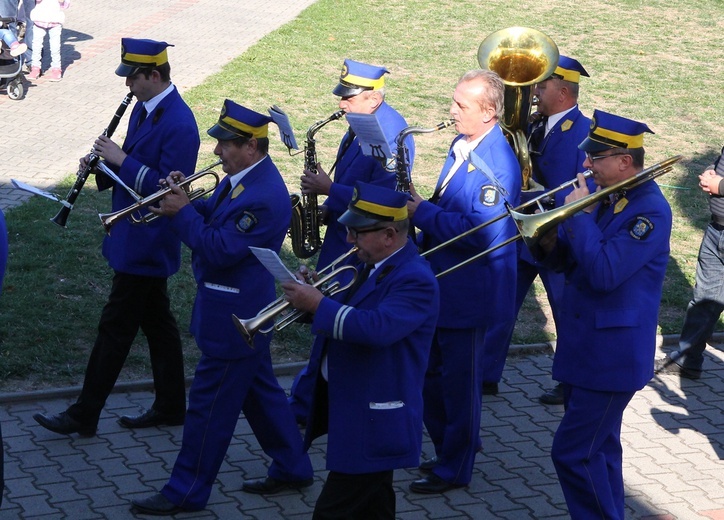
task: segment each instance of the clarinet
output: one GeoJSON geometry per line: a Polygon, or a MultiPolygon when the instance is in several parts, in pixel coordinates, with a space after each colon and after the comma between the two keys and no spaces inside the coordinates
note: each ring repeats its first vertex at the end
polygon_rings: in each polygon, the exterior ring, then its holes
{"type": "MultiPolygon", "coordinates": [[[[60,202],[63,206],[57,214],[50,221],[62,227],[66,227],[66,222],[76,200],[88,177],[99,162],[100,158],[92,149],[87,163],[85,167],[78,170],[76,179],[65,200],[60,202]]],[[[129,92],[119,106],[109,124],[103,132],[103,135],[110,138],[112,136],[132,99],[134,94],[129,92]]]]}

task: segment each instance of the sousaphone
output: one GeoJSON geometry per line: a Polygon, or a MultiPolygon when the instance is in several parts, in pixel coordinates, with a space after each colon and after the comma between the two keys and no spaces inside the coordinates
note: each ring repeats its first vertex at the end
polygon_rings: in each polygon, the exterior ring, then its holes
{"type": "Polygon", "coordinates": [[[478,59],[481,68],[496,72],[502,79],[505,85],[504,108],[504,116],[501,125],[518,159],[521,169],[523,190],[528,189],[532,168],[527,142],[527,129],[533,98],[532,86],[550,77],[558,65],[559,53],[557,46],[550,37],[540,31],[525,27],[511,27],[491,33],[479,46],[478,59]]]}

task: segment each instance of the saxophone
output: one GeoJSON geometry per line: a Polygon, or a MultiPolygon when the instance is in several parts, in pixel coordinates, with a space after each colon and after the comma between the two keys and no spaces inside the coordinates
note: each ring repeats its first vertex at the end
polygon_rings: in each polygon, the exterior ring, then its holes
{"type": "Polygon", "coordinates": [[[396,138],[396,163],[395,167],[396,171],[396,191],[410,193],[409,151],[405,144],[405,140],[408,135],[419,133],[432,133],[447,128],[455,123],[455,119],[448,119],[431,128],[411,127],[407,127],[400,132],[396,138]]]}
{"type": "MultiPolygon", "coordinates": [[[[311,257],[321,248],[320,225],[320,213],[316,194],[291,194],[292,215],[289,233],[293,251],[296,257],[304,259],[311,257]]],[[[314,136],[321,128],[330,122],[339,119],[345,115],[345,110],[339,110],[327,118],[317,122],[310,126],[306,135],[304,169],[317,174],[316,142],[314,136]]]]}

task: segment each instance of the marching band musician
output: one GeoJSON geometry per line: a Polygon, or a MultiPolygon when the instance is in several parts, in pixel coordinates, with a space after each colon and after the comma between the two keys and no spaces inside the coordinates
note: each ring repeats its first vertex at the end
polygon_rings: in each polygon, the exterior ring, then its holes
{"type": "MultiPolygon", "coordinates": [[[[346,228],[337,221],[345,210],[352,196],[353,186],[359,181],[394,189],[396,181],[394,173],[387,170],[379,160],[364,154],[358,140],[350,128],[340,143],[335,164],[330,171],[334,170],[334,182],[318,164],[318,175],[306,170],[301,179],[302,191],[307,194],[328,195],[321,207],[327,227],[317,264],[317,270],[322,269],[350,249],[346,228]]],[[[407,125],[405,119],[385,101],[385,74],[389,73],[386,68],[346,59],[338,83],[332,93],[340,97],[339,108],[348,113],[375,114],[393,153],[396,152],[396,137],[407,125]]],[[[319,353],[312,351],[309,362],[311,366],[305,367],[295,379],[291,392],[290,403],[298,421],[303,424],[309,411],[313,381],[310,373],[314,372],[314,366],[319,360],[319,353]]],[[[411,169],[414,156],[414,141],[410,135],[405,141],[410,157],[409,168],[411,169]]]]}
{"type": "Polygon", "coordinates": [[[192,317],[191,330],[201,351],[201,355],[189,395],[189,406],[184,427],[182,445],[169,480],[160,493],[133,501],[134,508],[141,513],[163,515],[203,509],[207,505],[211,490],[231,440],[239,415],[242,410],[262,448],[272,461],[267,478],[243,483],[243,491],[258,493],[272,493],[285,489],[306,487],[312,484],[313,471],[284,392],[274,376],[270,352],[271,334],[257,334],[253,349],[248,346],[233,325],[231,314],[254,315],[275,298],[274,278],[249,250],[251,246],[280,250],[291,218],[289,195],[281,175],[268,154],[268,117],[226,100],[217,123],[207,133],[218,140],[214,153],[220,157],[226,176],[209,199],[190,202],[185,191],[174,184],[174,173],[167,180],[172,190],[152,212],[170,217],[169,227],[192,251],[193,268],[198,287],[192,317]]]}
{"type": "MultiPolygon", "coordinates": [[[[78,433],[85,436],[95,436],[100,414],[121,370],[139,329],[143,331],[148,341],[156,398],[150,409],[136,417],[124,416],[119,419],[119,425],[130,428],[183,424],[186,406],[184,371],[180,333],[171,311],[167,288],[167,278],[179,270],[180,264],[180,239],[168,230],[168,222],[163,218],[148,225],[136,226],[126,220],[120,221],[103,241],[103,253],[114,273],[110,296],[101,314],[97,338],[87,366],[83,388],[77,401],[64,412],[54,415],[35,414],[34,419],[44,427],[59,434],[78,433]]],[[[121,61],[115,74],[126,78],[126,84],[138,100],[130,117],[127,135],[121,148],[104,134],[95,141],[94,150],[125,184],[141,196],[153,195],[172,170],[194,171],[200,142],[197,124],[192,113],[171,81],[167,52],[168,43],[142,39],[122,38],[121,61]]],[[[103,174],[95,176],[99,191],[112,188],[112,210],[118,211],[136,202],[126,190],[103,174]]],[[[81,169],[88,163],[89,155],[81,159],[81,169]]]]}
{"type": "MultiPolygon", "coordinates": [[[[532,179],[545,190],[555,188],[568,181],[584,170],[585,153],[577,147],[586,138],[590,125],[590,119],[582,114],[578,107],[579,84],[581,76],[590,77],[578,60],[561,55],[557,66],[552,76],[536,85],[534,91],[539,100],[533,122],[529,128],[529,151],[533,168],[532,179]]],[[[496,324],[495,337],[486,343],[484,394],[496,394],[515,326],[515,319],[535,278],[539,275],[544,285],[555,323],[559,323],[558,312],[564,281],[564,274],[554,272],[536,263],[521,240],[518,244],[518,256],[515,311],[513,320],[496,324]]],[[[563,404],[562,388],[558,385],[540,397],[540,401],[545,404],[563,404]]],[[[522,200],[541,195],[543,191],[523,191],[521,195],[522,200]]],[[[554,195],[559,206],[569,190],[554,195]]]]}
{"type": "Polygon", "coordinates": [[[327,298],[314,286],[287,282],[282,285],[287,299],[294,307],[313,314],[312,331],[316,336],[315,345],[322,353],[323,362],[315,367],[314,398],[304,443],[309,446],[315,438],[328,433],[326,462],[329,475],[315,506],[313,518],[317,520],[336,520],[394,519],[396,499],[392,484],[394,469],[416,466],[419,461],[422,437],[422,389],[428,356],[439,308],[438,285],[427,262],[422,259],[408,236],[407,194],[358,181],[355,186],[349,208],[338,220],[348,231],[348,241],[358,247],[357,279],[351,289],[327,298]]]}
{"type": "MultiPolygon", "coordinates": [[[[553,365],[553,378],[563,384],[565,412],[554,438],[551,455],[571,516],[574,520],[595,518],[624,519],[624,485],[622,471],[621,427],[624,410],[636,392],[652,378],[659,307],[668,259],[672,216],[669,205],[655,181],[643,183],[611,195],[605,203],[593,204],[562,223],[549,235],[554,244],[540,243],[548,253],[545,263],[565,273],[566,280],[560,311],[559,334],[553,365]]],[[[602,188],[635,176],[644,166],[644,132],[653,133],[645,124],[597,110],[593,116],[588,136],[578,147],[586,153],[585,168],[592,170],[595,183],[602,188]]],[[[564,200],[569,203],[587,196],[590,190],[579,173],[579,185],[564,200]]]]}
{"type": "MultiPolygon", "coordinates": [[[[420,465],[421,470],[430,471],[429,476],[411,483],[410,490],[420,493],[441,493],[450,489],[467,485],[471,479],[475,455],[482,444],[479,436],[483,375],[483,359],[486,331],[498,321],[510,319],[513,311],[516,268],[516,247],[510,244],[440,279],[441,308],[425,380],[424,421],[434,445],[436,456],[420,465]]],[[[426,202],[411,188],[413,200],[407,203],[411,221],[422,232],[418,242],[427,250],[504,213],[505,196],[510,204],[517,204],[521,187],[520,166],[498,123],[503,111],[504,85],[497,73],[485,70],[473,70],[463,75],[456,86],[450,111],[459,134],[453,142],[431,199],[426,202]],[[470,155],[473,151],[479,157],[488,171],[484,174],[471,164],[470,155]]],[[[428,257],[434,272],[438,273],[515,235],[516,229],[511,219],[502,219],[428,257]]]]}

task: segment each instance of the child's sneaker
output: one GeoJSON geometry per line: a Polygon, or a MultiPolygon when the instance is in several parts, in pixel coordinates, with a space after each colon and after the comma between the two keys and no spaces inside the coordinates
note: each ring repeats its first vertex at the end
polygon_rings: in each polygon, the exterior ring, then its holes
{"type": "Polygon", "coordinates": [[[10,53],[12,57],[16,57],[21,55],[25,53],[27,50],[27,46],[25,43],[21,43],[16,41],[11,44],[10,49],[10,53]]]}
{"type": "Polygon", "coordinates": [[[52,68],[47,72],[46,77],[49,81],[60,81],[62,78],[62,72],[60,68],[52,68]]]}
{"type": "Polygon", "coordinates": [[[40,67],[37,67],[33,66],[28,74],[26,74],[26,78],[30,80],[34,80],[38,79],[41,74],[41,70],[40,67]]]}

